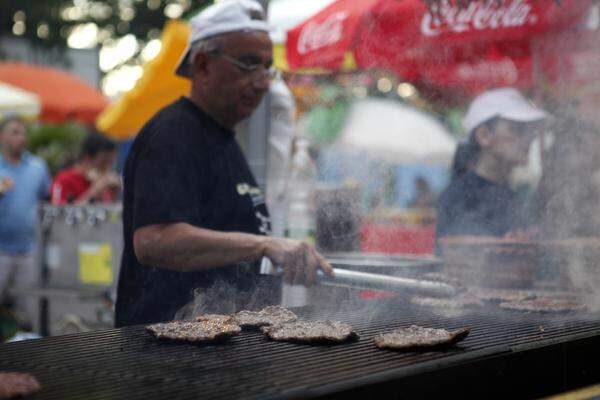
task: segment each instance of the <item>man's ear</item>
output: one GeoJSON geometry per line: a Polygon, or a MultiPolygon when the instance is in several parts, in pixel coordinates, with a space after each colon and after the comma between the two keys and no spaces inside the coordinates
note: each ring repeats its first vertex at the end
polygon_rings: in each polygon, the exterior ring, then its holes
{"type": "Polygon", "coordinates": [[[199,51],[194,54],[193,57],[192,69],[191,74],[193,76],[197,74],[201,74],[202,76],[206,76],[208,72],[207,70],[208,56],[207,54],[199,51]]]}
{"type": "Polygon", "coordinates": [[[475,130],[474,134],[478,144],[483,148],[487,148],[490,144],[492,140],[492,133],[487,126],[480,126],[475,130]]]}

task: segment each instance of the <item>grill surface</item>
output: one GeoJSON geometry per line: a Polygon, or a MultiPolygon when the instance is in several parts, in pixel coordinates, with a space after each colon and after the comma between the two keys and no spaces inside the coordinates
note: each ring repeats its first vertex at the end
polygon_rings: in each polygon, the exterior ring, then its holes
{"type": "MultiPolygon", "coordinates": [[[[532,314],[503,313],[501,317],[483,313],[444,317],[416,308],[387,304],[387,307],[353,309],[349,311],[327,311],[304,308],[295,310],[301,317],[309,319],[336,319],[352,324],[361,337],[357,342],[330,346],[311,346],[267,341],[260,333],[245,333],[223,345],[199,345],[156,341],[141,326],[54,337],[0,345],[0,370],[31,372],[41,381],[42,389],[33,399],[111,399],[214,398],[230,399],[305,398],[333,396],[395,381],[395,390],[401,390],[403,383],[441,371],[452,374],[467,366],[473,374],[476,363],[488,360],[507,368],[504,358],[521,354],[537,354],[538,362],[545,359],[539,355],[541,350],[562,346],[556,362],[565,363],[565,343],[585,343],[597,349],[600,336],[600,316],[551,317],[532,314]],[[377,349],[371,341],[376,334],[415,323],[436,328],[455,329],[470,325],[472,332],[466,340],[449,349],[434,351],[400,353],[377,349]]],[[[545,368],[564,369],[564,365],[539,365],[539,372],[544,373],[545,368]]],[[[427,385],[435,385],[436,380],[430,380],[427,385]]],[[[587,356],[593,356],[585,346],[587,356]]],[[[491,382],[495,377],[485,375],[491,382]]],[[[562,388],[570,385],[562,381],[562,388]]],[[[565,379],[563,371],[558,374],[565,379]]]]}

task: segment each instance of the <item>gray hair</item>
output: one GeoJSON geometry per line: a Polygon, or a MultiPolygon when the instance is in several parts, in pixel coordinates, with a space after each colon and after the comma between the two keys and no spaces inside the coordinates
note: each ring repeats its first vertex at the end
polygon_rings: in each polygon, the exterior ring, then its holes
{"type": "Polygon", "coordinates": [[[219,50],[222,44],[222,35],[217,35],[219,36],[215,36],[199,40],[193,43],[190,47],[190,53],[188,61],[190,67],[194,68],[194,61],[197,54],[200,53],[207,54],[219,50]]]}

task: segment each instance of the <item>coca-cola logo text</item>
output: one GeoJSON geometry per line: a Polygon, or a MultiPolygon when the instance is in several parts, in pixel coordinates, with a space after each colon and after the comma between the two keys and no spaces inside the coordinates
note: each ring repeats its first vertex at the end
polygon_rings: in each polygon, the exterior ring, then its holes
{"type": "Polygon", "coordinates": [[[533,24],[537,22],[538,18],[532,11],[532,6],[526,0],[515,0],[511,1],[507,0],[499,4],[495,1],[485,0],[471,2],[467,7],[463,9],[451,5],[446,1],[442,2],[439,9],[436,13],[426,12],[423,17],[421,23],[421,31],[426,36],[435,36],[447,32],[463,32],[473,30],[508,28],[523,26],[527,24],[533,24]]]}
{"type": "Polygon", "coordinates": [[[309,22],[302,30],[299,36],[297,48],[299,54],[303,54],[327,46],[337,43],[342,38],[343,30],[343,23],[348,15],[344,10],[333,14],[321,23],[309,22]]]}

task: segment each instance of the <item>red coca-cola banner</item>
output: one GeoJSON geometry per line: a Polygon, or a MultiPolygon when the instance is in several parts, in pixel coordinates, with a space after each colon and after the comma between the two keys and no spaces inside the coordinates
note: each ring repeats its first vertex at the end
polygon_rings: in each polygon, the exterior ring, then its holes
{"type": "Polygon", "coordinates": [[[334,69],[340,67],[344,57],[344,52],[353,48],[354,36],[362,29],[361,24],[370,8],[377,4],[379,0],[366,0],[364,1],[338,1],[333,3],[312,18],[303,23],[288,33],[287,42],[287,49],[288,59],[292,68],[311,67],[325,67],[334,69]]]}
{"type": "Polygon", "coordinates": [[[562,7],[551,1],[529,0],[475,1],[465,8],[459,8],[444,1],[436,13],[431,13],[423,0],[338,0],[314,16],[289,31],[286,48],[290,68],[323,67],[335,70],[341,68],[346,52],[352,52],[359,68],[381,68],[391,70],[406,80],[425,80],[435,84],[496,84],[525,85],[531,81],[531,40],[572,27],[584,20],[590,6],[591,0],[562,0],[562,7]]]}
{"type": "MultiPolygon", "coordinates": [[[[562,22],[568,22],[571,15],[578,16],[577,10],[556,7],[549,2],[545,2],[521,0],[503,1],[504,2],[486,1],[473,2],[463,9],[450,5],[446,2],[441,3],[441,9],[436,13],[425,12],[421,20],[421,34],[428,37],[446,36],[464,33],[468,35],[474,33],[478,33],[486,35],[501,35],[502,39],[512,36],[518,38],[525,35],[555,28],[562,22]],[[563,20],[555,18],[561,16],[563,20]]],[[[583,4],[586,0],[577,2],[583,4]]]]}

